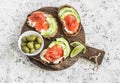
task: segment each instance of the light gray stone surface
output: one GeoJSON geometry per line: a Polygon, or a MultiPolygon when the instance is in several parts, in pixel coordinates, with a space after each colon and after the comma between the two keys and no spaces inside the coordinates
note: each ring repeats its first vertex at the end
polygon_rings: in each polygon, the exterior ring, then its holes
{"type": "Polygon", "coordinates": [[[68,0],[16,0],[0,0],[0,83],[120,83],[120,0],[68,0]],[[81,16],[82,23],[84,27],[86,35],[86,41],[87,45],[97,48],[105,50],[106,52],[104,59],[102,64],[100,65],[98,70],[94,69],[95,65],[83,59],[81,59],[77,62],[71,67],[67,69],[60,71],[48,71],[40,68],[35,65],[29,61],[27,57],[20,53],[17,45],[17,41],[20,35],[21,28],[24,23],[25,20],[27,15],[32,11],[46,6],[59,6],[64,4],[69,4],[73,6],[77,9],[81,16]]]}

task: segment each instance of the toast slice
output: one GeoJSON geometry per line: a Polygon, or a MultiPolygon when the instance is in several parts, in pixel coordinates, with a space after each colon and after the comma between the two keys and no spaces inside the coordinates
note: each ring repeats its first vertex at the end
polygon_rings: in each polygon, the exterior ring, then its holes
{"type": "Polygon", "coordinates": [[[64,6],[59,7],[58,12],[58,16],[62,24],[62,28],[65,35],[71,37],[75,36],[80,32],[81,28],[81,23],[79,14],[76,9],[69,5],[62,5],[64,6]],[[71,17],[66,18],[66,20],[65,22],[65,17],[69,16],[69,15],[73,16],[71,17]],[[73,17],[73,22],[72,20],[73,17]],[[76,19],[76,23],[75,21],[76,19]]]}
{"type": "Polygon", "coordinates": [[[57,22],[55,17],[51,14],[49,14],[46,12],[41,11],[39,10],[35,10],[37,11],[33,11],[32,13],[27,16],[27,22],[28,26],[32,28],[38,32],[45,38],[49,39],[55,36],[58,31],[58,22],[57,22]]]}

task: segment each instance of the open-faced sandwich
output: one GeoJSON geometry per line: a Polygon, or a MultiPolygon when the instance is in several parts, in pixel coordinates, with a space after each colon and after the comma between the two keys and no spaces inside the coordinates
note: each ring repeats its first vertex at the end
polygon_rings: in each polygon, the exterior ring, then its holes
{"type": "Polygon", "coordinates": [[[65,38],[61,37],[63,38],[56,38],[56,41],[52,41],[49,45],[48,48],[45,49],[41,52],[40,57],[42,63],[46,65],[49,64],[57,64],[61,62],[63,61],[61,60],[63,60],[69,56],[70,52],[70,47],[68,42],[65,38]]]}
{"type": "Polygon", "coordinates": [[[65,34],[65,35],[70,36],[76,36],[79,32],[81,28],[80,17],[78,11],[77,13],[77,9],[76,11],[73,7],[66,5],[61,7],[60,7],[58,11],[58,16],[63,26],[64,27],[62,27],[65,34]]]}
{"type": "Polygon", "coordinates": [[[53,17],[53,15],[45,13],[46,12],[38,11],[34,11],[36,12],[32,12],[27,18],[27,24],[31,27],[35,29],[36,31],[40,32],[41,35],[45,38],[51,39],[49,38],[54,37],[58,30],[58,25],[56,20],[57,19],[53,17]]]}

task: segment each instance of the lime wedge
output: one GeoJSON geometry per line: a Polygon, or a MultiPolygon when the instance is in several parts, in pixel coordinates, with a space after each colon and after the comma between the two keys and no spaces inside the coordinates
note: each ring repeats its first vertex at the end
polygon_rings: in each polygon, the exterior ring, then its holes
{"type": "Polygon", "coordinates": [[[77,55],[83,51],[83,49],[80,45],[76,47],[72,50],[72,51],[70,55],[70,57],[73,57],[77,55]]]}
{"type": "Polygon", "coordinates": [[[73,41],[70,45],[74,47],[76,47],[80,45],[81,47],[82,49],[83,47],[83,53],[87,52],[86,51],[86,47],[81,43],[76,41],[74,43],[73,41]]]}

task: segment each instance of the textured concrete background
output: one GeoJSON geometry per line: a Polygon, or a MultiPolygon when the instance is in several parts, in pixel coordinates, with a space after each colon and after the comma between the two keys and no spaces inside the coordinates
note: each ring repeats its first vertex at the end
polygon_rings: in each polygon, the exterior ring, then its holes
{"type": "Polygon", "coordinates": [[[120,83],[120,0],[47,0],[0,0],[0,83],[120,83]],[[86,35],[86,41],[87,45],[97,48],[102,49],[106,51],[106,55],[105,56],[102,64],[100,65],[98,70],[94,69],[95,65],[83,59],[81,59],[77,62],[71,67],[67,69],[60,71],[48,71],[40,68],[35,65],[28,60],[28,58],[20,53],[17,45],[17,41],[20,35],[21,28],[24,23],[25,20],[27,15],[32,11],[46,6],[59,6],[64,4],[69,4],[73,6],[77,9],[81,16],[82,23],[84,27],[86,35]]]}

